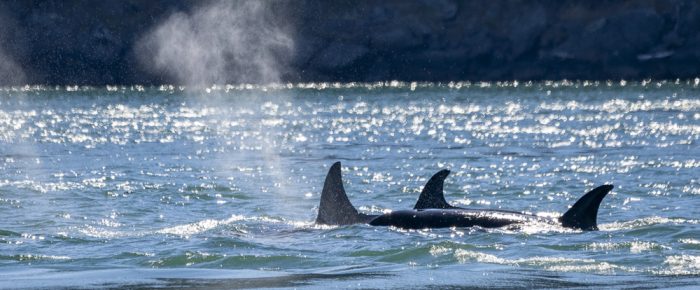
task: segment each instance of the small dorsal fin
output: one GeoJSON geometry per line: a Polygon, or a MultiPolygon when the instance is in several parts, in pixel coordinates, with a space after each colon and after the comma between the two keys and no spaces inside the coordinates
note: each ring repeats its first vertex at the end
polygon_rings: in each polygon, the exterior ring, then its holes
{"type": "Polygon", "coordinates": [[[572,228],[586,230],[597,230],[597,215],[600,204],[605,196],[613,189],[614,185],[602,185],[588,192],[582,197],[563,215],[559,219],[562,224],[562,226],[572,228]]]}
{"type": "Polygon", "coordinates": [[[344,188],[341,173],[341,162],[336,162],[330,168],[325,180],[320,202],[318,214],[316,220],[316,224],[335,225],[345,225],[368,222],[369,215],[360,214],[357,210],[351,203],[348,198],[344,188]]]}
{"type": "Polygon", "coordinates": [[[454,207],[447,203],[444,197],[443,189],[444,185],[444,181],[449,174],[450,174],[450,170],[445,169],[440,171],[433,175],[430,179],[425,185],[414,208],[415,209],[449,209],[454,207]]]}

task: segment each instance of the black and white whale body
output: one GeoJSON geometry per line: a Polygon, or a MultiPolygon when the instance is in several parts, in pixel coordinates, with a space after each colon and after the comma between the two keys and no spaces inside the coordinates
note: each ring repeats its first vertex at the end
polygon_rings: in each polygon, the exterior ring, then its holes
{"type": "Polygon", "coordinates": [[[375,226],[391,226],[407,229],[413,229],[479,226],[485,228],[494,228],[517,224],[523,224],[536,222],[557,225],[570,228],[586,230],[597,230],[597,212],[603,197],[613,188],[612,184],[601,186],[587,193],[578,201],[560,219],[552,219],[513,211],[468,209],[451,206],[444,199],[443,190],[444,180],[450,172],[447,170],[440,171],[431,178],[425,186],[414,210],[401,210],[379,215],[371,215],[359,213],[349,200],[343,186],[340,162],[336,162],[330,169],[326,178],[322,192],[318,215],[316,219],[316,224],[333,225],[345,225],[363,223],[375,226]]]}

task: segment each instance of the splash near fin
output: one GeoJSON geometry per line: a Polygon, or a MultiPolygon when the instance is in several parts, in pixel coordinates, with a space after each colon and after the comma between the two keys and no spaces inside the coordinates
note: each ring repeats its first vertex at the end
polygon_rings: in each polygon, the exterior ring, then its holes
{"type": "Polygon", "coordinates": [[[558,219],[564,227],[586,230],[597,230],[597,215],[600,204],[605,196],[613,189],[614,185],[602,185],[588,192],[582,197],[562,216],[558,219]]]}
{"type": "Polygon", "coordinates": [[[444,181],[451,171],[445,169],[434,174],[426,184],[423,189],[416,204],[415,203],[414,209],[420,210],[421,209],[448,209],[455,208],[446,202],[443,191],[444,181]]]}
{"type": "Polygon", "coordinates": [[[341,166],[340,162],[336,162],[331,167],[326,177],[322,192],[318,214],[316,220],[316,224],[335,225],[345,225],[368,222],[370,217],[368,215],[360,214],[351,203],[348,198],[344,188],[341,173],[341,166]]]}

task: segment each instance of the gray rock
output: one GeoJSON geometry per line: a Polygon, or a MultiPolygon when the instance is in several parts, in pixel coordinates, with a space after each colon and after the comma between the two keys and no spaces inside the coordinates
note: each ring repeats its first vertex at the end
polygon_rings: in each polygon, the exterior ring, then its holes
{"type": "Polygon", "coordinates": [[[664,19],[654,11],[650,9],[643,8],[628,11],[595,20],[589,23],[577,33],[572,33],[564,43],[552,50],[551,54],[555,56],[563,56],[570,59],[593,62],[600,62],[614,60],[635,59],[638,54],[651,50],[654,45],[660,41],[662,30],[664,26],[664,19]]]}
{"type": "Polygon", "coordinates": [[[369,52],[369,48],[365,45],[352,43],[348,43],[337,41],[332,43],[312,58],[311,65],[315,68],[323,70],[334,70],[343,68],[352,64],[356,61],[364,56],[369,52]]]}
{"type": "Polygon", "coordinates": [[[424,44],[424,37],[425,33],[420,30],[424,29],[413,29],[409,26],[393,26],[383,29],[378,29],[371,32],[370,41],[370,47],[379,51],[388,51],[408,49],[418,47],[424,44]]]}
{"type": "MultiPolygon", "coordinates": [[[[290,29],[295,51],[269,49],[284,81],[423,80],[485,80],[523,78],[546,79],[579,78],[613,79],[623,77],[695,78],[700,67],[700,2],[696,0],[630,0],[608,1],[569,0],[555,1],[531,0],[490,1],[476,0],[367,0],[345,1],[283,0],[270,2],[270,20],[290,29]]],[[[139,50],[139,40],[151,29],[174,13],[189,13],[210,2],[183,0],[134,0],[112,1],[77,0],[45,0],[41,1],[0,1],[0,46],[6,70],[0,84],[6,84],[15,70],[23,70],[29,82],[52,84],[169,83],[176,81],[162,71],[150,69],[143,59],[151,57],[148,50],[139,50]]],[[[227,81],[235,77],[221,76],[227,81]]]]}
{"type": "Polygon", "coordinates": [[[456,2],[452,0],[422,0],[423,5],[425,5],[425,9],[431,12],[438,18],[442,20],[448,20],[452,19],[457,15],[458,11],[458,6],[456,2]]]}

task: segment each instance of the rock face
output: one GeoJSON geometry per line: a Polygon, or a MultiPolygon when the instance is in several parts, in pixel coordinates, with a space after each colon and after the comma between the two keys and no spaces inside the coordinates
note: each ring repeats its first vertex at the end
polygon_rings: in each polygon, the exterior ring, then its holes
{"type": "MultiPolygon", "coordinates": [[[[320,1],[287,0],[265,3],[265,23],[286,29],[295,49],[272,54],[279,70],[279,81],[366,81],[389,80],[423,81],[488,80],[694,78],[700,75],[700,2],[692,0],[631,0],[609,1],[566,0],[458,1],[454,0],[320,1]]],[[[0,85],[27,83],[60,84],[153,84],[182,82],[166,71],[148,68],[149,51],[137,48],[139,42],[175,12],[187,16],[215,2],[176,0],[69,1],[57,0],[34,1],[18,0],[0,0],[0,85]]],[[[243,79],[235,70],[235,64],[224,59],[225,76],[216,80],[234,83],[243,79]]],[[[253,31],[259,27],[249,27],[240,31],[253,31]]],[[[172,66],[179,66],[175,58],[172,66]]]]}

